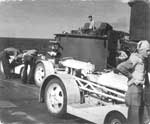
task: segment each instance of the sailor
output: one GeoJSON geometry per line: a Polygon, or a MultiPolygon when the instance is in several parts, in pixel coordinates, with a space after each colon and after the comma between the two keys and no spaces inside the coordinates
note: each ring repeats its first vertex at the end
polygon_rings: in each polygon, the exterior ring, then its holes
{"type": "Polygon", "coordinates": [[[58,41],[54,40],[50,40],[49,42],[49,46],[48,50],[47,54],[48,53],[46,57],[52,59],[54,59],[54,63],[57,64],[58,64],[58,62],[61,56],[61,50],[63,50],[63,48],[58,41]]]}
{"type": "Polygon", "coordinates": [[[88,17],[89,21],[89,29],[91,30],[95,30],[95,22],[92,16],[93,15],[89,15],[88,17]]]}
{"type": "Polygon", "coordinates": [[[128,116],[127,120],[128,124],[142,124],[143,114],[144,110],[143,105],[144,107],[143,98],[143,88],[146,80],[146,76],[148,72],[147,71],[146,67],[148,66],[145,62],[148,57],[150,54],[150,46],[149,42],[145,40],[142,40],[138,42],[137,47],[137,51],[134,53],[132,53],[128,60],[125,61],[118,65],[117,68],[121,73],[128,77],[128,89],[125,97],[125,101],[128,107],[128,116]]]}
{"type": "Polygon", "coordinates": [[[5,77],[7,79],[11,78],[13,76],[11,72],[11,71],[13,67],[11,63],[19,53],[19,50],[15,48],[11,47],[7,48],[5,48],[0,54],[0,56],[2,63],[4,71],[5,77]],[[12,57],[14,58],[11,58],[12,57]]]}
{"type": "Polygon", "coordinates": [[[34,83],[34,78],[35,64],[37,57],[38,51],[35,49],[31,49],[33,50],[29,50],[23,54],[24,66],[25,64],[24,68],[22,80],[23,80],[23,83],[27,83],[32,84],[34,83]],[[29,65],[30,66],[30,70],[28,75],[27,72],[29,65]]]}

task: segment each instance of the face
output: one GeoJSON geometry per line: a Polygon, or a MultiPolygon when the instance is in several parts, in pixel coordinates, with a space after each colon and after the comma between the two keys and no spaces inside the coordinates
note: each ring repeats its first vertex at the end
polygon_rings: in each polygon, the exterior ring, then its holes
{"type": "Polygon", "coordinates": [[[89,17],[89,21],[92,21],[92,17],[89,17]]]}
{"type": "Polygon", "coordinates": [[[141,51],[140,49],[140,53],[144,58],[148,58],[150,55],[150,49],[142,49],[141,51]]]}
{"type": "Polygon", "coordinates": [[[49,49],[52,50],[57,50],[58,48],[58,44],[51,44],[50,46],[49,44],[49,49]]]}

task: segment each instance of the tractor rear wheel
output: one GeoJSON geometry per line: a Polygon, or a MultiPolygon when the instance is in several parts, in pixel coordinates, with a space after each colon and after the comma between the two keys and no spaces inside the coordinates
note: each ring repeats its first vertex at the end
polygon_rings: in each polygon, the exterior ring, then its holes
{"type": "Polygon", "coordinates": [[[117,112],[113,112],[107,116],[105,120],[104,124],[126,124],[126,119],[121,113],[117,112]]]}
{"type": "Polygon", "coordinates": [[[40,87],[41,86],[44,79],[46,75],[45,68],[43,64],[44,63],[38,62],[40,63],[37,63],[35,70],[34,78],[36,86],[40,87]]]}
{"type": "Polygon", "coordinates": [[[42,62],[38,62],[36,65],[34,76],[34,79],[36,86],[41,87],[45,78],[49,75],[52,74],[54,74],[55,70],[54,72],[54,67],[52,63],[48,61],[40,61],[42,62]]]}

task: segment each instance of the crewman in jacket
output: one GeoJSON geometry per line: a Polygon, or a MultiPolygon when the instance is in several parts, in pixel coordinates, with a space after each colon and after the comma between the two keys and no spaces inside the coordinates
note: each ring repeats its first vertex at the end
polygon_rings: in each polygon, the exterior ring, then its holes
{"type": "MultiPolygon", "coordinates": [[[[6,79],[8,79],[12,77],[13,77],[13,73],[11,73],[11,71],[13,68],[11,61],[10,63],[10,58],[12,55],[15,60],[15,57],[19,54],[19,50],[15,48],[11,47],[8,48],[6,48],[0,53],[0,57],[2,62],[4,73],[6,79]]],[[[12,60],[13,62],[13,59],[12,60]]]]}
{"type": "Polygon", "coordinates": [[[145,62],[145,61],[148,57],[150,54],[150,46],[149,42],[145,40],[142,40],[138,42],[137,46],[137,50],[136,52],[131,54],[129,58],[129,59],[124,62],[123,62],[117,66],[117,69],[123,74],[128,77],[128,89],[125,97],[125,101],[128,107],[128,114],[127,123],[130,124],[142,124],[143,118],[144,109],[143,94],[143,89],[146,79],[146,77],[147,73],[148,73],[146,68],[147,66],[145,62]]]}
{"type": "Polygon", "coordinates": [[[22,79],[23,81],[23,83],[27,83],[32,84],[34,80],[34,76],[35,66],[35,62],[37,58],[38,51],[34,49],[33,50],[29,50],[23,54],[24,65],[25,65],[22,79]],[[28,66],[30,66],[30,69],[29,74],[27,74],[28,66]]]}

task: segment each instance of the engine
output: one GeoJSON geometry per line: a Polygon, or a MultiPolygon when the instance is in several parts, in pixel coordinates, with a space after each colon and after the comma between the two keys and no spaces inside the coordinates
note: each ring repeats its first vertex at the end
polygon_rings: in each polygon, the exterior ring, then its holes
{"type": "Polygon", "coordinates": [[[93,73],[95,69],[95,65],[94,65],[89,62],[85,62],[73,59],[72,57],[71,59],[63,60],[65,61],[60,61],[60,64],[65,67],[66,71],[70,74],[78,76],[77,75],[80,77],[81,75],[85,76],[90,73],[93,73]]]}

